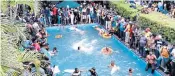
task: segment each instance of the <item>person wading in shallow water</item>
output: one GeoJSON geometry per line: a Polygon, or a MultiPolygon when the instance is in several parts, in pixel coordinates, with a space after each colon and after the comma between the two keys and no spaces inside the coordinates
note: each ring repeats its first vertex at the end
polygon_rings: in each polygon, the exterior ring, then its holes
{"type": "Polygon", "coordinates": [[[81,71],[77,68],[75,68],[75,70],[72,75],[73,76],[81,76],[81,71]]]}
{"type": "Polygon", "coordinates": [[[96,72],[94,67],[89,70],[89,72],[92,74],[89,76],[98,76],[96,72]]]}
{"type": "Polygon", "coordinates": [[[155,60],[157,59],[155,55],[151,52],[150,51],[149,56],[148,54],[146,58],[147,64],[147,65],[145,69],[147,72],[149,68],[153,68],[152,69],[151,73],[154,73],[155,67],[155,60]]]}

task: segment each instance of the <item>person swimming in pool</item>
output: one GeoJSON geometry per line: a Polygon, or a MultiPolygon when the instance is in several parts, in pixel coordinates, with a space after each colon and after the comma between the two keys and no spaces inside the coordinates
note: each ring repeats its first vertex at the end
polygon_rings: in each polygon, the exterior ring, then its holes
{"type": "Polygon", "coordinates": [[[132,68],[130,68],[129,71],[129,76],[132,76],[133,70],[132,72],[132,68]]]}
{"type": "Polygon", "coordinates": [[[111,48],[107,47],[103,47],[105,48],[102,48],[101,52],[103,53],[101,54],[108,55],[112,54],[112,52],[113,52],[111,48]]]}
{"type": "Polygon", "coordinates": [[[111,61],[110,65],[107,67],[111,68],[114,68],[116,66],[114,61],[111,61]]]}
{"type": "Polygon", "coordinates": [[[81,76],[81,71],[77,68],[75,68],[75,70],[72,75],[73,76],[81,76]]]}
{"type": "Polygon", "coordinates": [[[74,26],[69,29],[79,32],[80,34],[84,34],[86,32],[77,28],[79,27],[76,26],[74,26]]]}
{"type": "Polygon", "coordinates": [[[100,28],[97,26],[95,26],[95,28],[99,33],[100,36],[110,36],[112,35],[106,32],[105,31],[105,30],[100,28]]]}
{"type": "Polygon", "coordinates": [[[100,33],[98,34],[102,36],[104,33],[105,35],[105,33],[104,29],[102,29],[97,26],[95,26],[95,29],[100,33]]]}
{"type": "Polygon", "coordinates": [[[89,72],[92,74],[89,76],[98,76],[96,72],[94,67],[89,70],[89,72]]]}
{"type": "Polygon", "coordinates": [[[119,70],[119,67],[115,65],[115,62],[113,61],[112,60],[109,66],[108,66],[111,70],[111,75],[115,73],[115,72],[119,70]]]}
{"type": "Polygon", "coordinates": [[[80,46],[78,46],[78,50],[80,50],[80,46]]]}

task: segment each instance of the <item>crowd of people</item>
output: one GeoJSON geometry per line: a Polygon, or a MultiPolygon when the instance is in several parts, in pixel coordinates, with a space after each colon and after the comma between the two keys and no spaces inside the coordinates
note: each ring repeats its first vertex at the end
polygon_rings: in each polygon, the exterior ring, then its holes
{"type": "Polygon", "coordinates": [[[151,1],[142,1],[139,3],[135,1],[128,1],[126,2],[131,3],[131,6],[129,6],[133,8],[137,8],[136,5],[137,4],[138,4],[144,7],[141,11],[143,13],[147,14],[153,11],[161,12],[162,13],[168,15],[172,18],[175,18],[175,2],[173,1],[155,1],[149,0],[151,1]]]}
{"type": "Polygon", "coordinates": [[[140,30],[138,26],[139,25],[136,25],[131,21],[129,19],[118,16],[116,20],[114,19],[115,15],[112,20],[109,24],[111,24],[111,25],[106,24],[106,26],[112,26],[112,24],[116,24],[115,25],[115,26],[111,28],[107,28],[111,34],[112,33],[113,33],[122,41],[129,47],[137,51],[134,51],[139,54],[141,58],[145,58],[147,63],[146,72],[151,66],[152,70],[152,73],[154,73],[154,70],[158,68],[163,68],[164,72],[169,73],[171,75],[175,75],[172,73],[175,73],[174,68],[175,70],[174,63],[175,65],[174,59],[175,61],[174,54],[175,46],[171,45],[165,40],[164,40],[160,34],[157,34],[151,33],[151,28],[147,28],[144,30],[140,30]]]}
{"type": "MultiPolygon", "coordinates": [[[[35,50],[43,55],[43,57],[48,63],[45,67],[41,66],[40,69],[43,75],[51,75],[55,74],[53,70],[54,70],[55,66],[51,67],[50,63],[51,56],[56,55],[58,50],[55,46],[51,52],[47,42],[47,38],[49,35],[45,30],[45,28],[48,24],[49,26],[56,25],[61,25],[63,26],[68,25],[72,25],[84,23],[98,23],[104,27],[111,35],[115,35],[129,47],[135,50],[134,52],[139,54],[141,58],[145,59],[147,63],[147,67],[145,68],[146,72],[150,67],[152,69],[152,73],[154,73],[154,70],[158,68],[163,68],[164,72],[165,72],[172,76],[175,75],[175,44],[172,48],[165,40],[162,39],[161,35],[157,34],[151,33],[151,28],[147,28],[144,30],[140,30],[140,28],[128,18],[121,17],[121,16],[116,13],[118,12],[111,9],[107,9],[106,6],[102,6],[102,4],[96,4],[92,2],[84,4],[83,3],[77,8],[68,8],[70,7],[62,8],[58,8],[54,5],[49,6],[44,8],[40,10],[40,12],[39,16],[35,16],[32,14],[27,14],[22,21],[26,22],[27,32],[28,30],[29,35],[28,39],[24,42],[24,46],[23,44],[24,49],[30,49],[35,50]]],[[[36,72],[36,68],[34,64],[33,63],[29,63],[27,68],[25,74],[31,74],[36,72]]],[[[88,70],[91,72],[92,76],[97,76],[95,70],[95,68],[90,69],[92,70],[88,70]]],[[[78,68],[76,68],[74,72],[79,74],[79,75],[71,75],[74,76],[80,76],[79,72],[78,68]]],[[[131,74],[133,69],[129,69],[129,74],[131,74]]],[[[113,65],[114,62],[110,64],[113,65]]]]}
{"type": "Polygon", "coordinates": [[[154,73],[154,70],[157,68],[163,68],[164,72],[171,74],[169,75],[174,75],[174,60],[175,60],[174,56],[174,52],[175,46],[168,46],[171,45],[160,36],[162,35],[151,33],[151,28],[147,28],[143,31],[139,30],[138,26],[133,23],[128,19],[120,17],[116,17],[119,18],[115,21],[113,20],[111,24],[115,23],[116,22],[117,26],[112,29],[108,30],[111,32],[112,32],[118,36],[121,41],[123,41],[127,46],[136,50],[137,50],[136,53],[140,54],[140,57],[145,58],[146,58],[147,66],[145,70],[147,71],[151,66],[152,70],[152,73],[154,73]]]}

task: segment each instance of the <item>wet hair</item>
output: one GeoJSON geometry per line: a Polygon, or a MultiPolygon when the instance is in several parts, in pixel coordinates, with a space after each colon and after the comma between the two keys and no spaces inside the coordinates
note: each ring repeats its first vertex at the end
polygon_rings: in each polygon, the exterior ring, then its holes
{"type": "Polygon", "coordinates": [[[78,50],[80,50],[80,46],[78,46],[78,50]]]}
{"type": "Polygon", "coordinates": [[[54,46],[53,50],[57,50],[56,46],[55,48],[54,46]]]}
{"type": "Polygon", "coordinates": [[[95,67],[94,67],[91,69],[95,71],[95,67]]]}
{"type": "Polygon", "coordinates": [[[78,73],[78,68],[75,68],[75,69],[74,73],[78,73]]]}
{"type": "Polygon", "coordinates": [[[132,69],[130,68],[129,67],[129,72],[132,73],[132,69]]]}

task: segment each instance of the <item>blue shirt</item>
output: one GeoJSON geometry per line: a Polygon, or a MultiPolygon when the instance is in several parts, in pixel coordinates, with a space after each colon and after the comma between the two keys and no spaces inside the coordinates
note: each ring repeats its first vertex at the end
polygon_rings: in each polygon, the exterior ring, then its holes
{"type": "Polygon", "coordinates": [[[30,40],[25,40],[23,44],[24,48],[25,48],[29,47],[32,43],[30,40]]]}
{"type": "Polygon", "coordinates": [[[118,17],[116,16],[114,16],[114,21],[118,20],[118,17]]]}
{"type": "Polygon", "coordinates": [[[119,26],[120,31],[124,31],[125,30],[124,25],[124,23],[120,23],[120,28],[119,26]]]}
{"type": "Polygon", "coordinates": [[[45,56],[49,58],[50,61],[51,57],[49,53],[45,48],[41,48],[40,52],[43,53],[44,53],[45,56]]]}
{"type": "Polygon", "coordinates": [[[50,10],[48,9],[47,8],[44,12],[47,17],[51,16],[50,15],[50,10]]]}
{"type": "Polygon", "coordinates": [[[92,12],[90,12],[90,17],[93,18],[94,18],[94,13],[92,12]]]}

